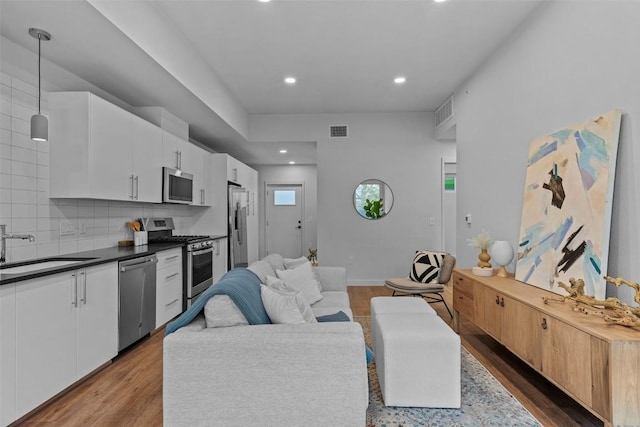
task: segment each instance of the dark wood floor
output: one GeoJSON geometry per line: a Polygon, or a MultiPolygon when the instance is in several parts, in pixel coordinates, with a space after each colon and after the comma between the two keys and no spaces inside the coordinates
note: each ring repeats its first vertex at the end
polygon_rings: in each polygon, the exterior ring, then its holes
{"type": "MultiPolygon", "coordinates": [[[[83,426],[162,426],[162,345],[163,331],[159,331],[118,357],[110,364],[83,382],[33,413],[16,425],[83,426]]],[[[602,426],[603,423],[469,322],[461,321],[461,336],[463,344],[544,426],[602,426]]],[[[348,287],[354,316],[369,316],[369,298],[390,294],[386,288],[375,286],[348,287]]],[[[449,322],[450,318],[442,304],[434,304],[434,308],[442,318],[449,322]]],[[[450,305],[452,294],[448,288],[445,297],[450,305]]]]}

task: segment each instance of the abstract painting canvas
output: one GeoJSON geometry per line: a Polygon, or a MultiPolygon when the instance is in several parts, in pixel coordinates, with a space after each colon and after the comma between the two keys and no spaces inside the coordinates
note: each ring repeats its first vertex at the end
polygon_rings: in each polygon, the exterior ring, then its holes
{"type": "Polygon", "coordinates": [[[560,281],[569,285],[569,278],[580,278],[584,280],[586,293],[600,299],[605,299],[606,283],[603,278],[607,268],[613,188],[621,119],[621,110],[616,110],[532,141],[529,148],[516,269],[516,279],[563,295],[565,291],[556,284],[560,281]]]}

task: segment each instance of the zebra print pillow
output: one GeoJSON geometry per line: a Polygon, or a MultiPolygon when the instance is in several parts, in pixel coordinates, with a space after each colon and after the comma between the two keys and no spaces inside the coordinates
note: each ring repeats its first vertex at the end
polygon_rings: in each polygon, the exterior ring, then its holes
{"type": "Polygon", "coordinates": [[[426,251],[416,251],[412,266],[409,275],[410,280],[423,283],[438,283],[439,273],[445,257],[446,253],[426,251]]]}

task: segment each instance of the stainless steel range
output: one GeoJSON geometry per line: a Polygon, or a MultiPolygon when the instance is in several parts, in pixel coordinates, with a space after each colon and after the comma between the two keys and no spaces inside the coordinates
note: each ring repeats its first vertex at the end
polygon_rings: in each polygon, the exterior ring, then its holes
{"type": "Polygon", "coordinates": [[[172,235],[175,228],[173,218],[141,218],[141,222],[144,230],[148,232],[148,243],[166,243],[173,242],[184,243],[183,250],[183,276],[184,288],[183,309],[188,309],[203,291],[213,284],[213,261],[214,241],[211,236],[193,235],[172,235]]]}

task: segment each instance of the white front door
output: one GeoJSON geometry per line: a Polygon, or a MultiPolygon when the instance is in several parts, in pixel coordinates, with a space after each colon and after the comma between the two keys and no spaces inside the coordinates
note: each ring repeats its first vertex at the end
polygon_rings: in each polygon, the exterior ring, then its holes
{"type": "Polygon", "coordinates": [[[303,252],[302,246],[304,229],[303,224],[303,188],[301,184],[291,185],[267,184],[266,189],[266,254],[278,253],[287,258],[298,258],[302,256],[303,252]]]}

